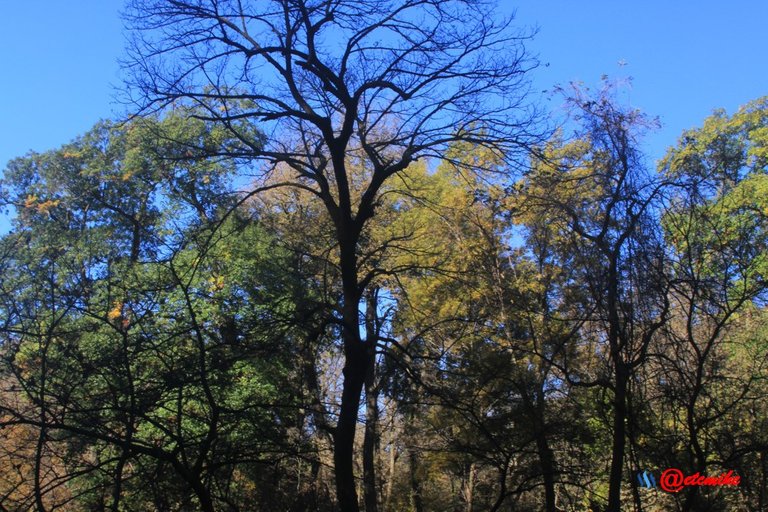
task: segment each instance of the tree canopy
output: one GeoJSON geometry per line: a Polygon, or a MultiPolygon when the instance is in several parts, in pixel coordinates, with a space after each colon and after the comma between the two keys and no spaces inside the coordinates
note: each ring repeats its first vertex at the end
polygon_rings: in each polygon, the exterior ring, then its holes
{"type": "Polygon", "coordinates": [[[7,164],[0,186],[0,201],[15,212],[12,230],[0,242],[0,510],[402,511],[764,510],[768,503],[768,357],[766,299],[768,264],[768,99],[758,99],[731,115],[718,110],[698,128],[686,131],[654,169],[641,150],[650,119],[616,100],[614,88],[563,90],[569,120],[547,134],[526,97],[525,77],[534,65],[523,48],[527,36],[485,2],[397,0],[256,2],[155,0],[129,4],[131,93],[138,109],[129,121],[103,121],[61,148],[22,156],[7,164]],[[659,473],[677,467],[687,475],[738,474],[739,486],[688,486],[676,493],[646,490],[640,472],[659,473]]]}

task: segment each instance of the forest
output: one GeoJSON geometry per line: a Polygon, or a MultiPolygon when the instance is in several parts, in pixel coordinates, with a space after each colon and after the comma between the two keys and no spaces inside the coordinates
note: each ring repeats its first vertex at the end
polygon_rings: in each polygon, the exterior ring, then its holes
{"type": "Polygon", "coordinates": [[[605,76],[595,87],[571,83],[553,93],[564,108],[554,114],[532,100],[527,80],[537,65],[524,46],[532,34],[487,2],[451,0],[131,0],[126,4],[125,118],[101,121],[86,133],[54,150],[27,154],[7,162],[0,182],[0,204],[13,214],[12,229],[0,239],[0,511],[403,512],[766,511],[768,502],[768,97],[756,99],[732,114],[718,109],[699,126],[681,133],[656,164],[644,152],[644,137],[657,128],[654,118],[623,101],[619,84],[605,76]],[[674,483],[667,469],[690,478],[674,483]]]}

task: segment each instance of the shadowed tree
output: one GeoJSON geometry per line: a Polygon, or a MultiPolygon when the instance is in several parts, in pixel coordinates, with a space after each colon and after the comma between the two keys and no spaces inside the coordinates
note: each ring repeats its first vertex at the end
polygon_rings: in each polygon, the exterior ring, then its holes
{"type": "Polygon", "coordinates": [[[621,511],[621,489],[624,478],[624,465],[633,434],[632,385],[639,368],[647,362],[649,345],[668,320],[669,304],[664,268],[665,259],[660,228],[655,210],[665,183],[648,173],[638,148],[638,138],[647,122],[640,112],[619,107],[612,96],[614,88],[607,82],[604,88],[595,95],[577,89],[569,99],[579,130],[577,140],[558,147],[557,143],[546,149],[544,159],[535,163],[533,172],[527,176],[520,189],[529,208],[558,231],[572,267],[578,271],[579,284],[582,288],[584,319],[579,330],[585,348],[600,357],[602,363],[594,370],[581,367],[571,374],[568,362],[557,363],[571,385],[602,387],[611,392],[611,459],[608,472],[609,485],[607,512],[621,511]]]}
{"type": "MultiPolygon", "coordinates": [[[[672,262],[672,301],[675,321],[666,332],[667,345],[660,348],[658,358],[662,396],[671,404],[668,422],[679,427],[681,449],[668,450],[678,454],[673,462],[704,474],[716,465],[729,470],[746,457],[765,449],[757,443],[733,441],[749,431],[746,427],[736,436],[723,421],[754,410],[766,364],[764,346],[757,342],[761,315],[761,305],[765,305],[767,284],[768,214],[766,162],[766,127],[768,123],[768,101],[764,97],[743,107],[731,117],[718,110],[699,128],[686,131],[660,164],[660,171],[676,184],[668,193],[663,217],[666,237],[672,262]]],[[[702,489],[692,488],[685,491],[682,510],[711,509],[725,498],[723,493],[707,493],[702,489]]],[[[749,471],[756,470],[760,464],[751,464],[749,471]]],[[[765,500],[756,507],[764,508],[765,500]]]]}
{"type": "MultiPolygon", "coordinates": [[[[207,111],[203,116],[230,130],[242,143],[228,155],[250,159],[262,178],[280,164],[291,169],[290,184],[310,192],[328,210],[336,237],[342,294],[339,304],[344,362],[342,395],[338,418],[333,430],[337,497],[342,511],[355,511],[359,509],[353,466],[354,440],[361,394],[372,357],[359,331],[360,302],[378,270],[361,271],[359,248],[366,224],[373,215],[384,182],[421,158],[442,157],[447,146],[464,140],[506,158],[512,158],[531,142],[532,111],[525,105],[525,74],[534,64],[525,58],[523,34],[512,29],[511,20],[498,15],[492,2],[400,0],[179,1],[178,0],[133,1],[127,18],[135,36],[127,66],[133,98],[142,112],[160,110],[173,103],[188,103],[207,111]],[[269,139],[264,146],[239,128],[244,120],[259,126],[269,139]],[[353,182],[348,167],[353,161],[366,171],[353,182]]],[[[473,171],[484,171],[481,163],[463,164],[473,171]]]]}

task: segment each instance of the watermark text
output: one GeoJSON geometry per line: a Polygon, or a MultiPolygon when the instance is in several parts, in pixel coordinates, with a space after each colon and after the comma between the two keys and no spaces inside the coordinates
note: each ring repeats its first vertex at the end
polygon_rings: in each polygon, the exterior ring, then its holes
{"type": "Polygon", "coordinates": [[[667,492],[675,493],[681,491],[684,487],[697,486],[740,486],[740,475],[734,475],[734,471],[731,470],[718,476],[708,476],[702,475],[698,472],[687,476],[680,470],[675,468],[669,468],[662,472],[660,480],[660,487],[667,492]]]}

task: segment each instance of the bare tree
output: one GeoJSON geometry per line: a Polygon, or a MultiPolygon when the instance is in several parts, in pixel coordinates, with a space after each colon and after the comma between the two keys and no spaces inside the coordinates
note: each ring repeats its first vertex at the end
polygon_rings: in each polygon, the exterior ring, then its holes
{"type": "MultiPolygon", "coordinates": [[[[463,141],[511,159],[532,142],[533,111],[525,104],[526,74],[535,63],[527,58],[522,44],[528,35],[512,29],[511,18],[498,15],[492,2],[449,0],[157,0],[135,1],[129,6],[128,21],[134,36],[127,66],[130,90],[141,112],[160,110],[174,103],[187,102],[203,108],[207,117],[230,129],[241,143],[211,150],[218,154],[244,158],[264,177],[278,165],[289,167],[294,174],[287,184],[307,190],[325,206],[334,224],[343,297],[339,307],[344,357],[343,388],[338,420],[333,430],[337,496],[342,511],[359,510],[353,467],[354,441],[361,393],[372,358],[359,330],[360,302],[368,285],[382,270],[361,270],[359,247],[366,223],[373,215],[383,183],[421,158],[444,158],[446,147],[463,141]],[[367,170],[361,181],[352,179],[347,167],[353,162],[367,170]],[[242,127],[257,124],[267,140],[257,140],[242,127]]],[[[479,163],[470,170],[484,171],[479,163]]]]}

